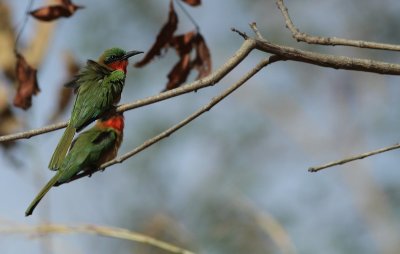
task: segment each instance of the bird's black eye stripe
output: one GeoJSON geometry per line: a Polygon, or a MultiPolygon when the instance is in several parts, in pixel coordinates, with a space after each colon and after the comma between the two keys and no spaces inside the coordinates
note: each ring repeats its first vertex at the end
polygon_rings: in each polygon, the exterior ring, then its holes
{"type": "Polygon", "coordinates": [[[112,55],[108,57],[105,62],[108,63],[112,62],[116,60],[117,60],[117,56],[116,55],[112,55]]]}

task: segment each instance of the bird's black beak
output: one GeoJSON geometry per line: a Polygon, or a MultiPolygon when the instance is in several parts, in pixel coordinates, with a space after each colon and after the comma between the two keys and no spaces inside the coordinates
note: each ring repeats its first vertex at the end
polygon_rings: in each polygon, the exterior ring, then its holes
{"type": "Polygon", "coordinates": [[[135,55],[145,53],[141,51],[137,51],[133,50],[134,51],[129,51],[123,56],[118,60],[124,60],[129,58],[135,55]]]}

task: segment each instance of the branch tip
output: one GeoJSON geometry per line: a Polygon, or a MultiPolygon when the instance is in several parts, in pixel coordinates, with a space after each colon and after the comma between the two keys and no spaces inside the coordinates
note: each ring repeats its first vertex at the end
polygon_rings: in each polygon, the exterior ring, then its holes
{"type": "Polygon", "coordinates": [[[312,167],[311,167],[307,170],[310,172],[316,172],[321,170],[324,169],[339,165],[345,164],[356,160],[360,160],[365,158],[368,157],[382,153],[400,148],[400,143],[397,143],[397,144],[390,146],[382,148],[372,151],[353,156],[336,161],[328,163],[323,165],[312,167]]]}
{"type": "Polygon", "coordinates": [[[244,40],[247,40],[249,38],[247,34],[238,30],[237,29],[232,27],[231,30],[231,31],[235,32],[241,36],[244,40]]]}
{"type": "Polygon", "coordinates": [[[329,46],[333,46],[337,45],[353,47],[374,49],[392,51],[400,51],[400,45],[383,43],[374,42],[348,39],[333,37],[329,37],[313,36],[306,33],[301,32],[294,24],[290,17],[288,9],[285,4],[283,0],[276,0],[276,4],[282,15],[284,19],[286,26],[290,31],[294,39],[299,42],[304,42],[309,44],[313,44],[329,46]]]}
{"type": "Polygon", "coordinates": [[[320,171],[318,170],[314,167],[310,167],[308,170],[308,172],[314,173],[320,171]]]}
{"type": "Polygon", "coordinates": [[[251,28],[257,37],[257,38],[261,40],[265,40],[264,38],[258,29],[256,22],[253,22],[249,24],[251,28]]]}

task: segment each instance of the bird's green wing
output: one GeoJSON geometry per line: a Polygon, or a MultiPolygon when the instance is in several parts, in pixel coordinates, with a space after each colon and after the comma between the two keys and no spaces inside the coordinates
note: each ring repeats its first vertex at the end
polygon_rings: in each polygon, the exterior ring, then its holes
{"type": "Polygon", "coordinates": [[[86,82],[82,83],[78,89],[78,94],[74,106],[71,118],[72,124],[78,131],[99,117],[108,110],[112,108],[115,101],[118,101],[124,85],[125,75],[121,70],[116,70],[103,77],[102,79],[95,80],[89,79],[86,82]]]}
{"type": "Polygon", "coordinates": [[[96,62],[92,60],[88,60],[86,66],[77,74],[73,80],[63,85],[66,87],[75,89],[76,92],[78,88],[79,88],[81,84],[83,84],[87,82],[97,82],[101,80],[112,72],[112,70],[107,67],[96,62]]]}
{"type": "Polygon", "coordinates": [[[88,169],[99,166],[98,164],[103,156],[109,151],[110,151],[115,144],[117,137],[117,135],[113,129],[106,129],[100,130],[94,127],[93,128],[80,134],[76,140],[75,139],[68,154],[61,165],[60,170],[63,171],[58,181],[58,183],[68,182],[71,178],[83,170],[88,169]]]}

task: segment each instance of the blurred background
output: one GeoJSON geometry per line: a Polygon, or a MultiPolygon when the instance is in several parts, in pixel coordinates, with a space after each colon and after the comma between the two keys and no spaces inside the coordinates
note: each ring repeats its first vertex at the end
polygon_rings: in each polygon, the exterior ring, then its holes
{"type": "MultiPolygon", "coordinates": [[[[51,190],[30,217],[24,217],[24,211],[38,191],[54,174],[47,169],[48,161],[62,133],[57,131],[0,146],[0,227],[32,225],[48,222],[73,225],[92,224],[124,228],[152,236],[199,253],[398,253],[400,246],[400,151],[393,151],[313,174],[307,172],[308,167],[393,144],[400,141],[399,77],[323,68],[296,62],[279,62],[264,69],[242,87],[211,110],[173,135],[119,165],[112,166],[104,172],[51,190]]],[[[28,47],[38,36],[37,48],[42,48],[42,57],[32,64],[38,68],[38,78],[41,92],[33,98],[32,107],[26,111],[10,106],[16,89],[4,73],[0,74],[1,130],[3,134],[36,128],[69,119],[71,104],[62,115],[52,116],[58,104],[60,88],[69,77],[67,56],[82,65],[88,59],[97,59],[103,50],[112,46],[147,51],[167,18],[169,0],[126,0],[112,1],[76,0],[77,4],[86,6],[70,18],[44,25],[30,18],[21,38],[20,47],[28,47]]],[[[185,6],[197,22],[211,52],[214,70],[224,63],[242,44],[242,38],[229,30],[233,27],[251,34],[248,24],[255,21],[265,38],[276,43],[318,52],[395,62],[400,61],[397,53],[339,47],[327,47],[297,43],[286,28],[280,12],[272,0],[232,1],[205,1],[197,8],[185,6]]],[[[333,0],[325,1],[313,0],[293,1],[287,0],[286,4],[296,26],[303,32],[323,36],[332,36],[397,44],[400,40],[398,31],[400,2],[395,0],[333,0]]],[[[250,56],[216,86],[126,112],[125,139],[118,154],[123,154],[187,116],[237,80],[266,54],[253,51],[250,56]]],[[[21,234],[0,234],[0,253],[167,253],[156,248],[128,241],[81,234],[55,235],[37,237],[21,234]]],[[[121,104],[160,93],[167,82],[166,75],[178,59],[175,52],[171,50],[142,69],[129,67],[121,104]]],[[[12,48],[2,38],[7,31],[4,21],[8,15],[14,29],[20,28],[28,1],[0,0],[2,23],[0,33],[0,55],[12,54],[12,48]]],[[[176,7],[180,19],[178,33],[184,33],[193,29],[193,23],[176,7]]],[[[34,1],[33,9],[43,6],[46,1],[34,1]]]]}

